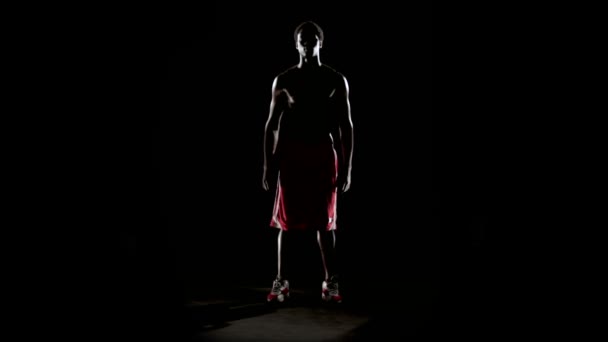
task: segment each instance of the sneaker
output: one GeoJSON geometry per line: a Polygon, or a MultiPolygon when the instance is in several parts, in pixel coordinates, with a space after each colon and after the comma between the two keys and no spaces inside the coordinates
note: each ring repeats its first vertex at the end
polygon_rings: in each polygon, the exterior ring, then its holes
{"type": "Polygon", "coordinates": [[[278,279],[274,280],[273,285],[271,291],[267,296],[267,301],[270,302],[276,299],[280,302],[282,302],[287,298],[289,297],[289,282],[286,280],[281,280],[278,279]]]}
{"type": "Polygon", "coordinates": [[[338,282],[333,280],[333,277],[331,280],[327,281],[323,281],[322,286],[322,299],[327,302],[332,301],[337,303],[341,303],[342,302],[342,298],[339,292],[338,286],[338,282]]]}

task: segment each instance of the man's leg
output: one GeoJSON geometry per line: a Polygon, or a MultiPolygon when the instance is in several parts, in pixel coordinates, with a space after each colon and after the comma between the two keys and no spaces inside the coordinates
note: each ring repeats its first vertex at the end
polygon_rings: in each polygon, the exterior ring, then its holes
{"type": "Polygon", "coordinates": [[[282,279],[282,263],[283,257],[282,259],[283,253],[283,237],[284,231],[281,229],[279,229],[277,240],[277,268],[278,266],[277,273],[277,279],[282,279]]]}
{"type": "Polygon", "coordinates": [[[273,283],[272,288],[270,292],[267,296],[267,301],[272,301],[276,299],[281,302],[287,297],[289,297],[289,283],[284,277],[283,267],[284,265],[284,248],[285,237],[286,233],[281,229],[279,229],[277,240],[277,276],[273,283]]]}
{"type": "Polygon", "coordinates": [[[333,277],[337,277],[338,272],[338,268],[336,248],[336,236],[334,230],[327,231],[326,229],[322,231],[317,231],[317,239],[321,253],[321,257],[325,273],[325,280],[329,280],[333,277]]]}
{"type": "Polygon", "coordinates": [[[325,279],[322,284],[322,299],[326,301],[331,301],[339,303],[343,300],[339,293],[338,286],[338,264],[336,248],[336,237],[334,229],[329,231],[317,231],[317,238],[321,252],[321,256],[325,272],[325,279]]]}

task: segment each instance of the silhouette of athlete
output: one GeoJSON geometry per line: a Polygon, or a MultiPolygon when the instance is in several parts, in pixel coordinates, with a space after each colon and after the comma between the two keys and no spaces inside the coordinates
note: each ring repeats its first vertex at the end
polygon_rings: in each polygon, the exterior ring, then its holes
{"type": "Polygon", "coordinates": [[[338,287],[336,253],[336,214],[337,194],[346,192],[350,189],[353,148],[353,127],[350,110],[348,81],[343,75],[327,65],[321,63],[320,56],[324,35],[323,31],[315,22],[307,21],[297,26],[293,34],[299,54],[299,63],[276,76],[272,85],[272,96],[269,115],[265,125],[264,150],[263,189],[270,190],[269,181],[275,173],[277,181],[275,200],[270,226],[278,229],[278,273],[267,299],[282,301],[289,296],[289,283],[283,276],[281,267],[282,245],[285,233],[292,231],[315,231],[320,249],[325,275],[322,285],[322,298],[327,301],[342,302],[338,287]]]}

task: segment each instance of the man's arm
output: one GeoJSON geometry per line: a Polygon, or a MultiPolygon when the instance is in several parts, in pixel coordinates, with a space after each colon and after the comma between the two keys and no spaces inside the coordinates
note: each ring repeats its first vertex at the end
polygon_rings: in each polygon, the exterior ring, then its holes
{"type": "Polygon", "coordinates": [[[349,96],[349,85],[346,78],[343,76],[338,89],[338,119],[340,139],[340,143],[342,158],[341,157],[342,164],[339,168],[338,183],[338,189],[342,192],[347,192],[350,188],[353,153],[354,142],[353,125],[351,115],[351,110],[349,96]]]}
{"type": "Polygon", "coordinates": [[[276,76],[273,82],[272,89],[272,97],[271,99],[269,115],[265,125],[264,140],[263,178],[263,186],[264,190],[269,190],[270,188],[268,184],[268,178],[270,171],[272,154],[274,154],[276,145],[278,142],[279,124],[284,104],[284,100],[281,89],[279,85],[279,76],[276,76]]]}

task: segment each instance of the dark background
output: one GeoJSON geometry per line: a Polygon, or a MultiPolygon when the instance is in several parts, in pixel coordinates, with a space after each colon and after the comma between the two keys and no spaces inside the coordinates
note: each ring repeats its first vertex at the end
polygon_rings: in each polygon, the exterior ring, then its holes
{"type": "MultiPolygon", "coordinates": [[[[344,74],[350,82],[352,114],[355,130],[355,149],[351,191],[339,199],[339,236],[345,277],[352,276],[357,283],[423,281],[434,287],[438,271],[438,236],[431,209],[438,199],[432,188],[431,22],[429,6],[410,6],[389,8],[360,5],[273,2],[263,5],[240,5],[236,12],[228,4],[216,5],[212,12],[194,20],[186,19],[168,34],[168,79],[162,84],[163,110],[161,119],[163,196],[161,202],[169,220],[170,232],[177,232],[178,265],[188,294],[219,281],[233,284],[259,278],[271,284],[276,268],[276,231],[268,227],[274,193],[261,190],[262,144],[264,124],[268,114],[272,79],[280,72],[299,62],[292,35],[295,28],[302,20],[315,20],[324,30],[326,35],[320,59],[344,74]]],[[[319,262],[312,258],[315,268],[319,262]]]]}
{"type": "MultiPolygon", "coordinates": [[[[183,328],[182,306],[190,301],[212,297],[217,289],[245,286],[269,287],[276,272],[276,230],[268,227],[274,193],[261,190],[263,128],[268,114],[271,84],[275,75],[298,62],[292,32],[302,20],[315,20],[326,32],[320,60],[343,73],[349,80],[355,143],[351,191],[339,199],[339,242],[343,291],[372,305],[372,310],[398,327],[405,315],[403,306],[415,303],[421,308],[426,332],[485,330],[483,241],[486,219],[486,149],[483,111],[471,104],[469,91],[484,89],[462,75],[475,63],[472,52],[463,53],[471,37],[456,36],[458,50],[439,51],[440,70],[431,68],[437,57],[432,45],[433,28],[430,4],[373,5],[348,3],[276,2],[261,4],[211,4],[195,11],[165,12],[160,18],[160,41],[144,39],[150,32],[136,30],[123,46],[111,49],[111,57],[125,59],[118,64],[121,75],[115,84],[131,107],[118,112],[115,117],[124,124],[127,144],[123,146],[119,190],[116,200],[119,244],[113,257],[113,288],[119,299],[121,326],[142,332],[167,327],[173,331],[183,328]],[[129,89],[137,88],[137,95],[152,87],[152,100],[160,78],[160,107],[151,106],[151,113],[161,110],[158,124],[134,102],[129,89]],[[379,291],[392,291],[391,300],[377,300],[379,291]],[[129,321],[132,312],[141,313],[137,322],[129,321]],[[439,89],[431,83],[437,78],[444,81],[439,89]]],[[[316,246],[312,243],[297,279],[313,287],[321,276],[316,246]]],[[[441,33],[450,35],[450,27],[441,26],[441,33]]]]}
{"type": "MultiPolygon", "coordinates": [[[[517,296],[530,293],[530,280],[551,255],[532,265],[517,246],[541,225],[517,214],[537,209],[541,191],[536,183],[546,176],[533,167],[551,144],[538,136],[548,117],[538,117],[547,101],[539,95],[546,63],[555,57],[537,53],[554,26],[538,25],[542,30],[531,35],[526,24],[541,17],[521,6],[457,5],[430,8],[430,3],[272,2],[249,4],[206,2],[197,8],[106,7],[58,9],[59,15],[30,15],[10,34],[33,33],[11,52],[23,64],[6,64],[31,89],[43,93],[38,98],[26,91],[27,103],[40,104],[43,108],[23,114],[28,132],[32,123],[43,122],[40,147],[48,159],[25,153],[23,158],[39,162],[23,184],[42,181],[45,198],[22,192],[50,212],[29,212],[43,222],[6,230],[25,234],[14,258],[28,262],[9,283],[27,283],[23,297],[7,291],[28,312],[28,333],[50,325],[98,336],[124,329],[141,336],[182,329],[184,303],[213,294],[217,286],[269,285],[275,271],[275,231],[268,227],[273,196],[260,188],[263,124],[268,112],[272,77],[298,61],[291,35],[296,24],[308,18],[317,21],[327,32],[321,60],[345,74],[349,79],[356,140],[352,191],[340,199],[340,238],[345,294],[374,296],[377,287],[402,290],[390,301],[377,301],[376,310],[387,303],[386,317],[403,318],[403,303],[423,292],[419,301],[432,312],[429,329],[449,334],[490,332],[502,334],[522,325],[522,312],[533,325],[535,313],[517,296]],[[505,228],[496,224],[511,217],[516,221],[505,228]],[[538,148],[530,149],[530,138],[543,142],[538,148]],[[71,321],[58,314],[57,308],[65,308],[71,321]],[[63,235],[61,228],[75,228],[63,235]],[[513,316],[505,308],[516,309],[513,316]]],[[[311,265],[302,278],[316,278],[318,269],[311,265]]],[[[562,75],[550,67],[551,81],[562,75]]],[[[14,82],[12,89],[27,89],[14,82]]]]}

